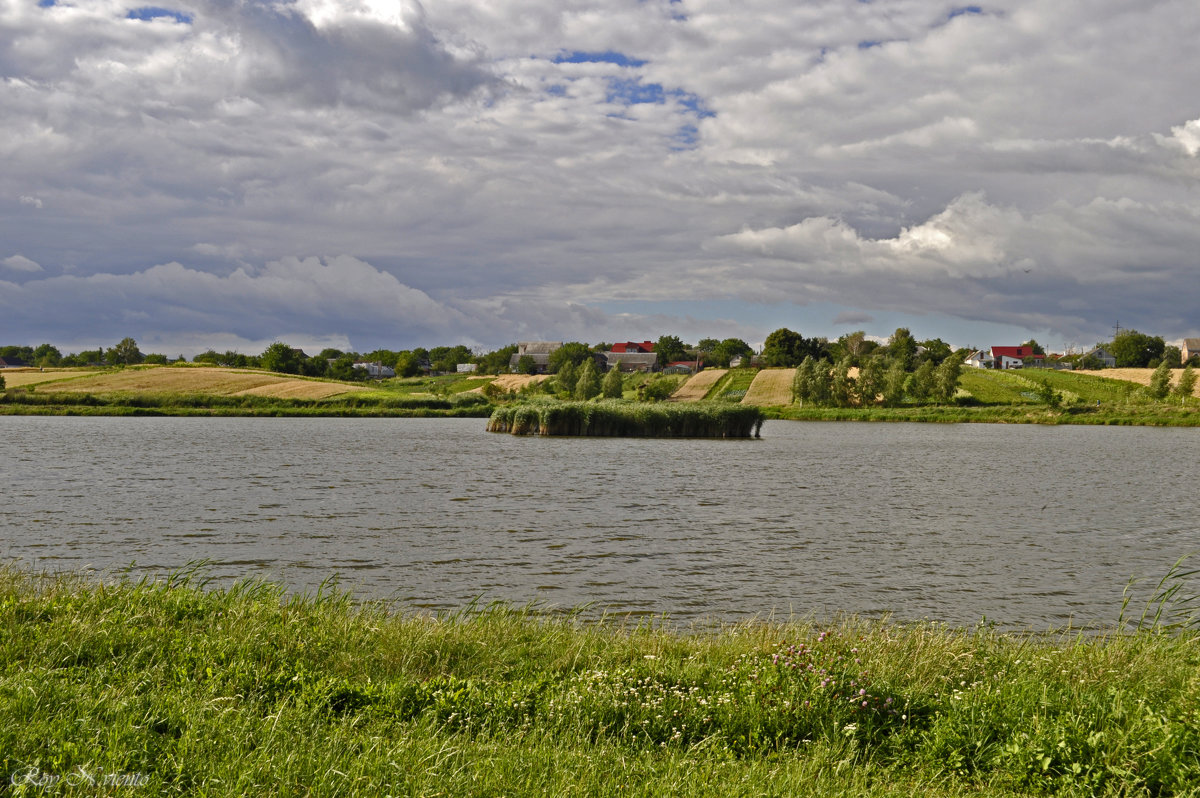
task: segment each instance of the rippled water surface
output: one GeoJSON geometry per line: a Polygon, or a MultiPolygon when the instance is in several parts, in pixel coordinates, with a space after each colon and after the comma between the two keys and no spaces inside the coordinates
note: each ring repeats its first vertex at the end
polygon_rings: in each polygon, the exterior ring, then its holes
{"type": "Polygon", "coordinates": [[[0,506],[0,557],[43,569],[169,569],[206,558],[216,578],[262,575],[307,590],[334,574],[361,596],[394,598],[409,608],[455,609],[474,599],[666,615],[678,621],[854,612],[971,625],[984,618],[1019,628],[1114,622],[1130,576],[1160,577],[1181,554],[1200,548],[1193,477],[1200,431],[1123,428],[767,422],[758,441],[523,438],[485,433],[482,419],[207,419],[0,417],[4,498],[0,506]]]}

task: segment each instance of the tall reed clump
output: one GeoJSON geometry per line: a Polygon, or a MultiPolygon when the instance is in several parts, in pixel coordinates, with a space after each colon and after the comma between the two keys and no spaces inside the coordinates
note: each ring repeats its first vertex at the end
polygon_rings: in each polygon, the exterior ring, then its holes
{"type": "Polygon", "coordinates": [[[714,403],[674,404],[668,405],[604,401],[599,402],[548,402],[515,404],[498,408],[489,419],[487,430],[493,432],[506,432],[519,435],[620,437],[725,438],[759,437],[764,413],[758,407],[714,403]]]}

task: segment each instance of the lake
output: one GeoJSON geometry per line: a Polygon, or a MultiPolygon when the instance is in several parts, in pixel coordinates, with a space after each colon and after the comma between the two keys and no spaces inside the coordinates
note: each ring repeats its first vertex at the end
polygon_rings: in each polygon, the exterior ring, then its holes
{"type": "Polygon", "coordinates": [[[1129,577],[1160,578],[1181,555],[1200,547],[1198,494],[1192,488],[1200,431],[1180,429],[968,425],[766,422],[761,441],[528,438],[486,433],[484,419],[333,419],[0,417],[4,498],[0,506],[0,557],[36,569],[163,572],[203,558],[217,581],[258,575],[309,591],[331,576],[363,598],[392,598],[405,610],[455,610],[476,599],[565,609],[586,605],[585,614],[666,615],[679,622],[855,613],[969,626],[986,619],[1006,628],[1026,629],[1115,623],[1129,577]]]}

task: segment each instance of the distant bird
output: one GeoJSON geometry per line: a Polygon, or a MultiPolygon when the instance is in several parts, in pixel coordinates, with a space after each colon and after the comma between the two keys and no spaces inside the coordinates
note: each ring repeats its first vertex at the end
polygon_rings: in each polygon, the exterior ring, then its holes
{"type": "Polygon", "coordinates": [[[1028,274],[1029,273],[1033,270],[1030,268],[1025,268],[1024,271],[1024,273],[1028,274]]]}

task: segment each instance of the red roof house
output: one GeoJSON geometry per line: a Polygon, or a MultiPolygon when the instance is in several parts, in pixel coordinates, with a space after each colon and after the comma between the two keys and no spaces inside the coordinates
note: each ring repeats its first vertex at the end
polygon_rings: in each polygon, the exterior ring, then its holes
{"type": "Polygon", "coordinates": [[[640,343],[634,342],[625,342],[613,344],[611,351],[615,353],[643,353],[648,354],[654,352],[655,343],[650,341],[645,341],[640,343]]]}
{"type": "Polygon", "coordinates": [[[1045,358],[1044,354],[1035,354],[1032,348],[1028,346],[992,346],[991,354],[998,368],[1007,369],[1023,368],[1024,360],[1030,358],[1043,364],[1045,358]]]}

